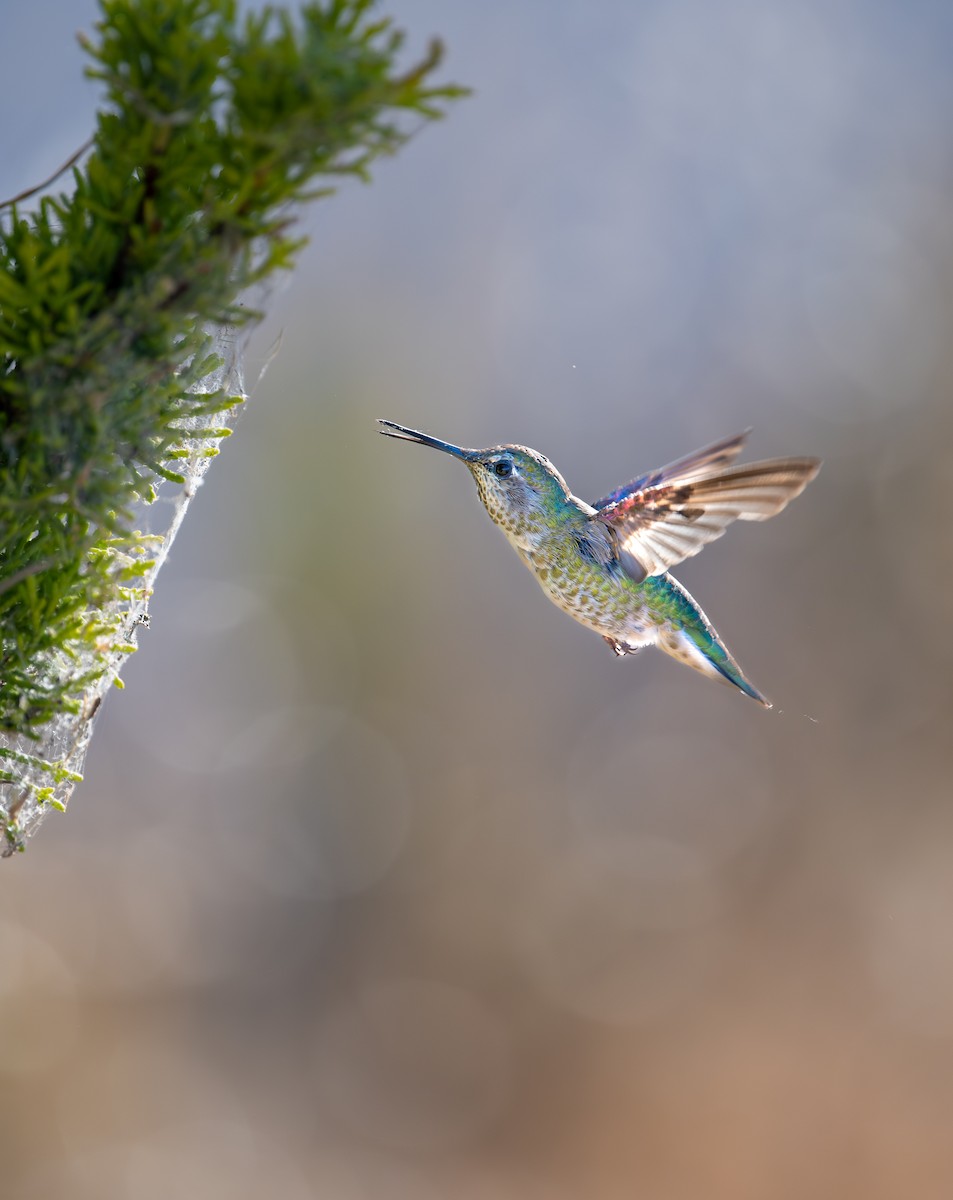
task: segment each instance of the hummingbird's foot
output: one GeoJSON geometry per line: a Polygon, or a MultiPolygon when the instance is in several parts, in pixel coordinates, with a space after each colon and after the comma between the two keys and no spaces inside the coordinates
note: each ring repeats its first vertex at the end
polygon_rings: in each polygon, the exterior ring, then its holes
{"type": "Polygon", "coordinates": [[[617,657],[623,657],[629,652],[627,646],[623,643],[614,638],[607,635],[603,635],[603,639],[613,650],[617,657]]]}

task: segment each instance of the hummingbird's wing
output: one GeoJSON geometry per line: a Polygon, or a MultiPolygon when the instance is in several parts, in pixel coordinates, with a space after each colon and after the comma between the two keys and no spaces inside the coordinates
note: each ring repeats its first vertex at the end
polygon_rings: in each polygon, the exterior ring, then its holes
{"type": "Polygon", "coordinates": [[[698,553],[705,545],[721,536],[734,520],[764,520],[778,514],[819,472],[820,460],[805,458],[776,459],[742,466],[729,465],[740,450],[745,434],[705,449],[613,492],[590,519],[607,525],[616,535],[619,560],[624,570],[638,582],[650,575],[660,574],[681,561],[698,553]]]}
{"type": "Polygon", "coordinates": [[[709,445],[659,469],[647,473],[628,483],[617,488],[606,496],[594,502],[592,506],[598,510],[604,509],[643,489],[676,480],[685,483],[714,474],[731,464],[741,451],[750,433],[750,429],[709,445]]]}

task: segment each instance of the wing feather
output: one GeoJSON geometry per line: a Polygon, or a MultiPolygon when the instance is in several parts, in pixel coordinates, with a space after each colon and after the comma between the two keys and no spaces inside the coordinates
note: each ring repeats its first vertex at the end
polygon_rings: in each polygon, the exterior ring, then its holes
{"type": "Polygon", "coordinates": [[[627,496],[650,487],[655,487],[677,480],[683,483],[717,473],[730,466],[742,449],[751,430],[746,430],[738,434],[722,439],[654,471],[645,474],[620,487],[594,503],[593,507],[598,510],[617,503],[627,496]]]}
{"type": "Polygon", "coordinates": [[[598,508],[591,521],[605,524],[615,533],[621,566],[636,580],[662,573],[679,562],[698,553],[705,545],[721,536],[734,520],[766,520],[778,513],[807,486],[820,470],[819,459],[789,458],[731,467],[747,436],[743,434],[713,445],[613,492],[598,508]]]}

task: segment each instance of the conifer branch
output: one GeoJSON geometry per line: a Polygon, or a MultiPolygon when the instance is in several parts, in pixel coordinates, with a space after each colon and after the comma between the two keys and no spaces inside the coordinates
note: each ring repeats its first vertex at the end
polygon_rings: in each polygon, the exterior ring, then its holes
{"type": "Polygon", "coordinates": [[[0,814],[11,847],[21,845],[26,823],[52,803],[63,805],[78,775],[94,712],[134,644],[161,554],[134,528],[134,507],[154,501],[164,480],[193,491],[241,399],[240,363],[223,363],[223,345],[259,314],[240,304],[248,289],[293,264],[302,242],[292,235],[290,212],[302,200],[329,193],[343,176],[365,179],[374,159],[397,150],[421,121],[441,116],[463,89],[430,83],[443,52],[437,41],[415,67],[396,70],[403,37],[388,21],[371,17],[372,0],[328,0],[304,5],[296,16],[272,7],[239,17],[235,0],[103,0],[96,38],[80,38],[106,95],[93,138],[55,176],[0,207],[0,767],[0,814]],[[73,190],[44,196],[29,214],[19,206],[72,167],[73,190]]]}

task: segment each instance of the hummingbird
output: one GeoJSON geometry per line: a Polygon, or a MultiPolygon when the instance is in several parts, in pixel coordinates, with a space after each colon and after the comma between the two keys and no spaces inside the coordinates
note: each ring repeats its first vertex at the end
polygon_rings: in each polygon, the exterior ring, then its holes
{"type": "Polygon", "coordinates": [[[627,656],[651,644],[708,677],[733,686],[768,708],[772,705],[748,679],[704,613],[685,588],[669,574],[669,568],[696,554],[708,543],[720,537],[734,520],[764,520],[776,515],[816,477],[822,462],[808,457],[777,458],[745,465],[734,465],[750,431],[723,439],[621,486],[591,505],[572,494],[560,472],[542,453],[517,443],[470,450],[386,420],[379,420],[381,434],[437,449],[465,463],[486,509],[551,601],[587,628],[601,634],[617,656],[627,656]]]}

